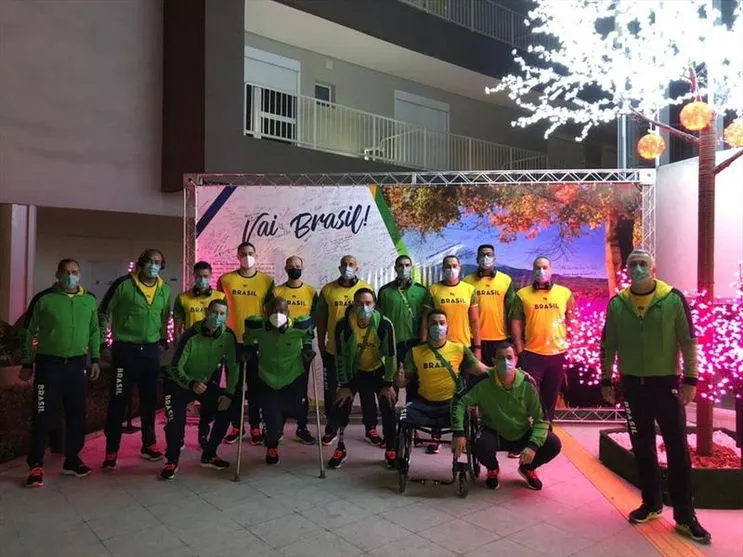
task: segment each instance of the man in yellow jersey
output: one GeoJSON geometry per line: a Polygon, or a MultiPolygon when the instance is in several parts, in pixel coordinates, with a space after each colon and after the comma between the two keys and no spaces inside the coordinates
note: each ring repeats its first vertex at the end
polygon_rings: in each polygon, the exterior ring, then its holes
{"type": "Polygon", "coordinates": [[[495,247],[489,243],[478,246],[477,255],[478,270],[464,278],[465,282],[474,286],[478,302],[480,327],[480,333],[482,348],[482,359],[487,365],[494,366],[495,350],[497,345],[509,337],[508,317],[515,293],[511,277],[495,269],[495,247]]]}
{"type": "MultiPolygon", "coordinates": [[[[288,277],[287,281],[274,289],[274,296],[284,299],[288,305],[289,318],[294,322],[299,318],[312,317],[316,311],[318,296],[315,288],[301,280],[303,268],[303,261],[301,257],[295,255],[288,258],[285,264],[285,270],[288,277]]],[[[302,378],[303,384],[301,388],[303,395],[301,408],[297,419],[296,440],[309,445],[315,444],[316,440],[307,428],[309,407],[307,393],[309,374],[313,359],[303,359],[304,371],[302,378]]]]}
{"type": "MultiPolygon", "coordinates": [[[[237,270],[222,275],[218,280],[217,289],[225,294],[229,308],[228,327],[234,332],[241,345],[244,337],[246,319],[256,316],[263,317],[265,301],[270,297],[274,287],[274,279],[256,269],[256,248],[249,242],[242,242],[236,250],[240,266],[237,270]]],[[[260,425],[261,421],[258,387],[258,361],[247,352],[242,351],[241,357],[245,362],[244,368],[246,373],[248,412],[252,445],[258,445],[264,441],[260,425]]],[[[241,409],[239,404],[230,405],[232,427],[224,441],[229,444],[235,443],[244,431],[244,424],[240,423],[241,409]]],[[[242,385],[242,375],[237,385],[242,385]]]]}
{"type": "MultiPolygon", "coordinates": [[[[196,323],[206,318],[207,314],[207,308],[212,300],[225,300],[225,294],[211,288],[212,267],[207,261],[199,261],[193,266],[194,286],[178,295],[174,304],[173,311],[176,339],[196,323]]],[[[203,404],[199,414],[198,441],[202,449],[206,448],[209,434],[211,418],[208,412],[204,412],[203,404]]],[[[218,388],[221,381],[221,363],[210,379],[210,383],[214,383],[218,388]]]]}
{"type": "MultiPolygon", "coordinates": [[[[418,387],[415,398],[408,400],[400,417],[400,421],[414,426],[423,426],[441,429],[450,427],[450,404],[455,393],[464,386],[459,373],[463,371],[475,376],[486,372],[488,368],[474,357],[470,349],[462,344],[447,339],[448,322],[444,310],[434,309],[428,315],[429,329],[427,342],[414,347],[408,352],[403,369],[398,372],[398,386],[405,387],[414,377],[417,381],[418,387]]],[[[435,454],[439,449],[438,442],[427,446],[426,453],[435,454]]]]}
{"type": "MultiPolygon", "coordinates": [[[[338,427],[333,420],[334,413],[330,411],[334,403],[338,382],[335,360],[336,352],[335,339],[336,325],[344,317],[347,306],[352,305],[355,292],[361,288],[371,289],[370,285],[357,277],[359,267],[357,259],[351,255],[344,255],[341,259],[339,268],[340,276],[337,280],[327,284],[322,288],[318,300],[315,321],[317,328],[318,345],[323,363],[324,385],[324,410],[327,421],[322,441],[323,445],[328,446],[337,438],[338,427]]],[[[381,440],[376,431],[376,424],[373,429],[367,431],[367,439],[377,446],[381,446],[381,440]]]]}
{"type": "Polygon", "coordinates": [[[512,335],[519,359],[519,368],[531,375],[537,383],[548,421],[553,421],[556,402],[565,378],[565,354],[569,346],[569,333],[572,327],[571,322],[574,318],[575,304],[572,292],[568,288],[553,283],[551,262],[547,257],[539,256],[533,262],[533,283],[517,291],[513,304],[511,317],[512,335]]]}
{"type": "Polygon", "coordinates": [[[475,289],[472,285],[460,280],[461,266],[458,257],[454,255],[444,257],[443,263],[443,280],[430,285],[424,304],[424,309],[420,335],[421,342],[425,343],[427,339],[429,323],[427,317],[429,312],[433,309],[439,309],[445,312],[448,322],[448,338],[471,348],[475,357],[481,359],[481,354],[478,300],[475,289]]]}

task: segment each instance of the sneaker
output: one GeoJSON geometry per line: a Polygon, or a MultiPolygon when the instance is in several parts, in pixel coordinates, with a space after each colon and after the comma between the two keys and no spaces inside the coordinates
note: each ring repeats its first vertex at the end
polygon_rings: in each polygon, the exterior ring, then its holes
{"type": "Polygon", "coordinates": [[[204,468],[208,468],[216,470],[224,470],[230,467],[230,463],[222,459],[217,456],[210,459],[206,459],[202,458],[200,462],[200,466],[204,468]]]}
{"type": "Polygon", "coordinates": [[[38,488],[44,486],[44,473],[42,467],[35,467],[30,469],[24,485],[29,488],[38,488]]]}
{"type": "Polygon", "coordinates": [[[328,469],[340,469],[343,463],[347,458],[347,452],[344,445],[340,444],[339,445],[328,462],[328,469]]]}
{"type": "Polygon", "coordinates": [[[223,442],[226,444],[233,444],[237,442],[240,437],[241,433],[239,428],[232,426],[228,434],[224,437],[223,442]]]}
{"type": "Polygon", "coordinates": [[[487,475],[486,479],[485,484],[487,488],[493,490],[498,489],[499,485],[499,469],[493,470],[487,470],[487,475]]]}
{"type": "Polygon", "coordinates": [[[662,507],[654,510],[643,504],[638,508],[630,512],[628,516],[628,521],[633,524],[640,524],[645,523],[662,515],[663,509],[662,507]]]}
{"type": "Polygon", "coordinates": [[[516,459],[520,458],[520,454],[522,454],[518,451],[510,451],[512,452],[508,452],[508,458],[512,459],[516,459]]]}
{"type": "Polygon", "coordinates": [[[301,429],[297,429],[295,434],[296,440],[304,444],[308,445],[312,445],[316,444],[316,439],[312,435],[306,427],[301,429]]]}
{"type": "Polygon", "coordinates": [[[149,445],[151,446],[141,448],[140,454],[141,458],[154,462],[162,459],[163,455],[161,451],[157,450],[156,445],[149,445]]]}
{"type": "Polygon", "coordinates": [[[676,530],[681,534],[701,544],[711,544],[711,534],[700,525],[695,515],[692,514],[690,519],[682,522],[678,521],[676,524],[676,530]]]}
{"type": "Polygon", "coordinates": [[[330,445],[338,438],[337,431],[333,430],[326,430],[324,434],[321,439],[322,445],[326,447],[330,445]]]}
{"type": "Polygon", "coordinates": [[[208,445],[208,435],[199,435],[198,438],[198,443],[202,451],[205,451],[208,445]]]}
{"type": "Polygon", "coordinates": [[[385,458],[386,464],[388,469],[397,469],[397,455],[396,450],[386,450],[385,453],[385,458]]]}
{"type": "Polygon", "coordinates": [[[440,437],[433,437],[434,441],[433,443],[429,444],[426,448],[425,452],[430,455],[437,454],[439,453],[440,445],[438,441],[440,440],[440,437]]]}
{"type": "Polygon", "coordinates": [[[250,432],[252,446],[253,445],[255,446],[263,444],[264,436],[262,431],[260,427],[251,427],[250,432]]]}
{"type": "Polygon", "coordinates": [[[173,480],[178,470],[178,465],[174,463],[166,463],[162,469],[159,476],[161,480],[173,480]]]}
{"type": "Polygon", "coordinates": [[[91,468],[89,467],[81,461],[79,461],[76,463],[70,463],[65,460],[62,470],[62,474],[74,476],[80,478],[87,476],[92,472],[91,468]]]}
{"type": "Polygon", "coordinates": [[[104,460],[102,464],[102,469],[105,471],[112,471],[116,469],[117,465],[117,452],[110,453],[106,453],[104,460]]]}
{"type": "Polygon", "coordinates": [[[279,464],[279,455],[277,449],[273,448],[267,448],[265,458],[266,464],[270,465],[279,464]]]}
{"type": "Polygon", "coordinates": [[[381,447],[383,445],[383,441],[377,432],[376,428],[369,428],[366,432],[365,437],[368,442],[372,445],[377,447],[381,447]]]}
{"type": "Polygon", "coordinates": [[[533,490],[542,490],[543,485],[537,474],[535,470],[528,470],[521,466],[517,469],[519,473],[526,482],[528,487],[533,490]]]}

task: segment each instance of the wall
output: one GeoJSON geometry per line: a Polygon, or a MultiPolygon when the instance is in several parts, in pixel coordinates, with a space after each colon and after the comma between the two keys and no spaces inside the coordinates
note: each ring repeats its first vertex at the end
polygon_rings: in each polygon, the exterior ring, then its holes
{"type": "Polygon", "coordinates": [[[0,0],[0,77],[0,201],[62,207],[71,207],[150,214],[180,215],[182,205],[180,196],[163,196],[160,192],[160,170],[163,0],[137,0],[94,2],[53,2],[0,0]]]}
{"type": "MultiPolygon", "coordinates": [[[[657,172],[656,193],[656,257],[659,277],[670,282],[679,289],[692,292],[696,290],[698,207],[697,186],[698,158],[694,158],[660,167],[657,172]]],[[[724,297],[732,296],[735,290],[730,285],[743,260],[743,163],[740,159],[717,175],[715,206],[715,294],[724,297]]],[[[717,153],[717,163],[721,162],[734,153],[730,150],[717,153]]]]}

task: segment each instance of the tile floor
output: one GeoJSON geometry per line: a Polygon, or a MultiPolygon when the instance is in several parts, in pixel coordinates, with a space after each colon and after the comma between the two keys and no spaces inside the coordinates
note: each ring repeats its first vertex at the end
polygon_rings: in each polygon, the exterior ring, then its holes
{"type": "MultiPolygon", "coordinates": [[[[54,455],[48,459],[46,487],[34,490],[19,488],[26,471],[22,459],[0,468],[0,551],[2,557],[72,556],[77,557],[184,557],[191,556],[290,557],[445,557],[449,556],[486,557],[592,556],[635,557],[658,555],[653,548],[580,473],[563,455],[542,470],[543,492],[528,491],[516,473],[515,460],[502,460],[502,488],[493,492],[477,484],[466,499],[456,497],[453,486],[411,483],[403,496],[397,492],[397,476],[382,465],[383,452],[364,443],[360,426],[351,426],[346,436],[350,457],[341,470],[327,472],[327,479],[320,479],[316,448],[303,446],[288,439],[281,444],[281,464],[269,468],[263,461],[263,449],[245,445],[242,482],[232,483],[232,471],[220,472],[199,469],[194,427],[188,427],[188,446],[182,457],[180,473],[172,483],[156,480],[159,465],[138,459],[139,435],[126,435],[117,472],[105,475],[98,470],[103,452],[103,437],[90,438],[82,457],[94,468],[94,474],[83,480],[56,475],[62,459],[54,455]]],[[[417,449],[411,475],[445,478],[450,474],[451,457],[444,450],[437,456],[427,456],[417,449]]],[[[232,461],[236,452],[235,446],[222,449],[222,456],[232,461]]],[[[743,529],[743,513],[724,515],[731,524],[737,518],[743,529]]],[[[723,555],[732,547],[724,543],[712,554],[723,555]]],[[[581,429],[578,437],[590,439],[590,435],[581,429]]]]}

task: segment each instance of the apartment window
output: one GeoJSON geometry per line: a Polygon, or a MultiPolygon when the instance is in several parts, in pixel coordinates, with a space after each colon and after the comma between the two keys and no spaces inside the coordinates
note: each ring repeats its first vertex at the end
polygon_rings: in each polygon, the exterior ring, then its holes
{"type": "Polygon", "coordinates": [[[334,88],[332,85],[318,82],[316,82],[314,88],[314,95],[318,105],[327,107],[331,105],[334,101],[334,88]]]}

